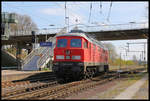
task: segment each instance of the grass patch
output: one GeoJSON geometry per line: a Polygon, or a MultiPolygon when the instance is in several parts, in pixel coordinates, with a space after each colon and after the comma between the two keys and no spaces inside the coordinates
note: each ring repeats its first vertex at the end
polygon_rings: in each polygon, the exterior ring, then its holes
{"type": "Polygon", "coordinates": [[[115,86],[102,93],[98,96],[98,98],[103,99],[113,98],[120,94],[122,92],[131,85],[135,83],[136,81],[141,79],[145,74],[146,73],[139,73],[141,74],[137,73],[139,74],[130,74],[127,76],[128,77],[122,80],[117,80],[117,82],[115,86]]]}
{"type": "Polygon", "coordinates": [[[131,98],[136,99],[148,99],[149,97],[149,93],[148,95],[149,89],[149,81],[147,79],[146,81],[141,87],[137,93],[136,91],[136,94],[131,98]]]}
{"type": "Polygon", "coordinates": [[[43,68],[42,71],[48,71],[52,72],[53,71],[49,68],[43,68]]]}

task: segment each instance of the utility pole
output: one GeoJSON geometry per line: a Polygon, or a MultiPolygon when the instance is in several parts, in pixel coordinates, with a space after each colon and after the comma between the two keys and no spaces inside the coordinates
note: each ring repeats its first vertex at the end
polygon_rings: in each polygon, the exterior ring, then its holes
{"type": "MultiPolygon", "coordinates": [[[[142,58],[143,56],[143,52],[144,54],[144,62],[143,60],[145,69],[146,67],[146,49],[145,48],[146,48],[145,44],[146,46],[147,42],[138,42],[136,43],[127,43],[128,47],[128,52],[129,50],[129,45],[132,44],[143,44],[144,46],[144,52],[143,50],[142,53],[142,58]]],[[[139,51],[134,51],[137,52],[139,51]]],[[[148,67],[147,70],[148,72],[148,67]]],[[[130,52],[131,52],[131,51],[130,50],[130,52]]],[[[133,52],[133,51],[132,50],[132,52],[133,52]]]]}
{"type": "Polygon", "coordinates": [[[119,69],[121,69],[121,51],[120,54],[120,64],[119,69]]]}
{"type": "Polygon", "coordinates": [[[67,27],[68,25],[68,33],[69,31],[69,17],[66,17],[66,20],[68,20],[67,27]]]}

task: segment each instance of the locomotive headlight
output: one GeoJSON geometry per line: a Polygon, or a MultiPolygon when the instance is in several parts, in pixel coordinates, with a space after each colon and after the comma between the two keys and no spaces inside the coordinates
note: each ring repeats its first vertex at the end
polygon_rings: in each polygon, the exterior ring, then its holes
{"type": "Polygon", "coordinates": [[[72,56],[72,60],[80,60],[81,58],[81,56],[72,56]]]}
{"type": "Polygon", "coordinates": [[[70,56],[66,56],[66,59],[70,59],[70,56]]]}
{"type": "Polygon", "coordinates": [[[83,66],[85,64],[81,62],[82,63],[78,63],[79,66],[83,66]]]}
{"type": "Polygon", "coordinates": [[[60,63],[57,62],[55,63],[54,64],[54,65],[58,65],[60,63]]]}
{"type": "Polygon", "coordinates": [[[62,55],[56,55],[56,59],[64,59],[64,56],[62,55]]]}

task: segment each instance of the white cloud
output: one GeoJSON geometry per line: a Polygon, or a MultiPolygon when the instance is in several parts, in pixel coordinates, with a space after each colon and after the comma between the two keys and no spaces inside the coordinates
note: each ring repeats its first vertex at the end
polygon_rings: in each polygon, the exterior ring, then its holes
{"type": "Polygon", "coordinates": [[[69,6],[68,8],[68,12],[70,20],[70,24],[76,24],[76,20],[77,18],[78,20],[77,24],[78,23],[82,23],[82,24],[86,22],[86,18],[79,9],[81,9],[81,8],[73,6],[69,6]]]}
{"type": "Polygon", "coordinates": [[[42,9],[40,12],[44,14],[51,15],[64,15],[64,10],[61,8],[44,8],[46,9],[42,9]]]}
{"type": "MultiPolygon", "coordinates": [[[[84,16],[78,13],[77,14],[77,9],[74,7],[69,7],[66,11],[67,16],[69,16],[69,23],[70,25],[75,24],[76,24],[76,21],[74,20],[78,19],[78,23],[83,23],[85,18],[84,16]]],[[[59,5],[62,7],[56,8],[46,8],[39,11],[43,14],[56,16],[60,16],[64,17],[65,15],[65,9],[62,9],[65,7],[63,5],[59,5]]]]}

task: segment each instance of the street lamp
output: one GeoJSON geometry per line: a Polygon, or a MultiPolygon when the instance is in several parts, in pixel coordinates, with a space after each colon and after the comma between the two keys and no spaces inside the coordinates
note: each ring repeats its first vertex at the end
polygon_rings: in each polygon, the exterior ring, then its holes
{"type": "Polygon", "coordinates": [[[52,24],[50,25],[48,26],[56,26],[52,24]]]}
{"type": "MultiPolygon", "coordinates": [[[[48,28],[43,28],[44,31],[45,29],[45,34],[47,29],[48,28]]],[[[46,35],[46,39],[44,40],[47,40],[47,33],[46,35]]]]}
{"type": "Polygon", "coordinates": [[[132,30],[132,25],[136,23],[137,22],[128,22],[131,24],[131,28],[132,30]]]}
{"type": "Polygon", "coordinates": [[[69,17],[66,17],[66,21],[68,18],[68,33],[69,31],[69,17]]]}

